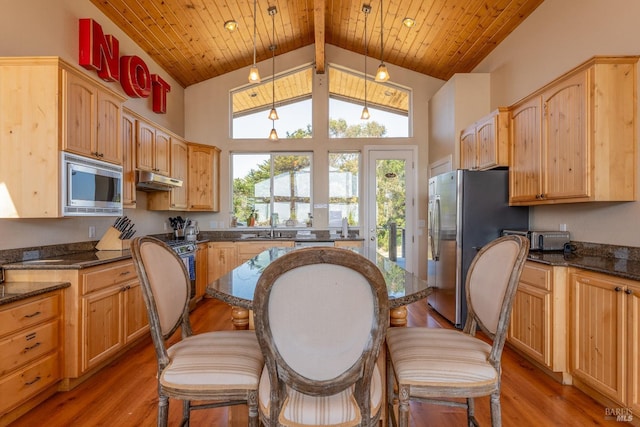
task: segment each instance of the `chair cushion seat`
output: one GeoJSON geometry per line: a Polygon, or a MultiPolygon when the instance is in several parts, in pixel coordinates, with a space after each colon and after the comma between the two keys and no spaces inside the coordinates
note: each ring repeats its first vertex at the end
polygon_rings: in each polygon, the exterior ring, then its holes
{"type": "Polygon", "coordinates": [[[390,328],[387,332],[387,345],[398,383],[409,385],[448,388],[461,388],[486,387],[498,383],[499,375],[495,368],[489,363],[488,358],[491,351],[491,346],[483,341],[457,330],[419,327],[410,327],[406,328],[390,328]]]}
{"type": "Polygon", "coordinates": [[[193,335],[171,346],[167,351],[169,357],[171,361],[161,374],[160,383],[165,388],[185,390],[196,390],[257,389],[259,378],[263,365],[263,357],[254,332],[248,331],[218,331],[193,335]]]}
{"type": "MultiPolygon", "coordinates": [[[[354,385],[341,392],[330,396],[317,397],[307,395],[287,387],[288,398],[284,402],[279,421],[284,426],[292,427],[303,426],[323,426],[346,427],[360,425],[361,417],[357,403],[353,395],[354,385]]],[[[376,363],[373,373],[370,390],[371,406],[371,412],[372,416],[380,410],[383,397],[381,375],[376,363]]],[[[269,417],[270,403],[270,390],[271,384],[265,365],[260,381],[259,392],[259,408],[265,417],[269,417]]]]}

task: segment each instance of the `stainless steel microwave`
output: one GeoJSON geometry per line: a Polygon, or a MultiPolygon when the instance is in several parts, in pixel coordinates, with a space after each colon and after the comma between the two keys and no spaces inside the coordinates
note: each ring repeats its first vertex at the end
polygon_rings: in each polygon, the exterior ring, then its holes
{"type": "Polygon", "coordinates": [[[123,190],[123,170],[121,166],[63,152],[62,157],[62,192],[62,207],[64,216],[121,216],[123,212],[122,194],[123,190]]]}

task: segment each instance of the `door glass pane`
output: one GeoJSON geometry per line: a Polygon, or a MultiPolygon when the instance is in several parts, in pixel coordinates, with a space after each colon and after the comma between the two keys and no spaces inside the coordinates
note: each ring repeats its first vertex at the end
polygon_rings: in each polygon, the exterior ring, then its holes
{"type": "Polygon", "coordinates": [[[376,161],[376,228],[377,252],[403,266],[405,262],[405,241],[406,215],[406,161],[401,159],[385,159],[376,161]]]}
{"type": "Polygon", "coordinates": [[[347,218],[349,226],[357,226],[360,224],[359,217],[359,183],[360,153],[356,152],[345,152],[343,153],[329,153],[329,216],[328,223],[329,227],[340,227],[342,218],[347,218]]]}

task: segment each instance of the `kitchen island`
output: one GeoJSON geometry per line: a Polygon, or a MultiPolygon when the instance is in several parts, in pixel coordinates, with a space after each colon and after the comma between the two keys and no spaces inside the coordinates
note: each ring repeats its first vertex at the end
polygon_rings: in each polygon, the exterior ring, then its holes
{"type": "MultiPolygon", "coordinates": [[[[226,302],[233,306],[233,324],[238,329],[245,329],[250,326],[249,312],[252,308],[253,295],[257,281],[263,271],[271,262],[295,249],[295,248],[274,247],[260,253],[208,285],[206,291],[208,295],[226,302]]],[[[392,326],[406,326],[406,305],[427,297],[430,291],[428,283],[381,255],[366,248],[353,248],[347,250],[354,250],[367,258],[377,266],[385,279],[389,298],[390,320],[392,326]]]]}

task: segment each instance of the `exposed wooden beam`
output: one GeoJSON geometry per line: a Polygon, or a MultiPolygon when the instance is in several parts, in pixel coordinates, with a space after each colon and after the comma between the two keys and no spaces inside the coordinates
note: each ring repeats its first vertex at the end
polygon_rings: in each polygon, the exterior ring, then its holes
{"type": "Polygon", "coordinates": [[[315,68],[317,74],[325,74],[325,0],[314,0],[314,22],[315,44],[315,68]]]}

